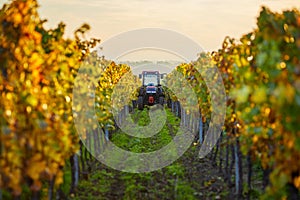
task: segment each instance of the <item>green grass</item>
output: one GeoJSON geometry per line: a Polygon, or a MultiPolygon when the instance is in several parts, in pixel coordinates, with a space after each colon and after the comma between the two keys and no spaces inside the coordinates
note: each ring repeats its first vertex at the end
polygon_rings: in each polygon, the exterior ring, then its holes
{"type": "MultiPolygon", "coordinates": [[[[195,199],[193,195],[195,191],[185,179],[185,169],[181,163],[181,161],[175,161],[174,163],[162,169],[153,172],[143,173],[132,173],[122,172],[108,168],[102,165],[99,169],[94,171],[90,176],[89,180],[81,181],[78,188],[78,193],[74,199],[112,199],[117,198],[113,195],[117,195],[119,199],[128,199],[132,200],[137,199],[195,199]]],[[[180,120],[176,117],[168,110],[166,110],[167,120],[166,124],[163,127],[155,136],[148,138],[139,138],[130,136],[120,130],[113,134],[111,141],[116,145],[126,150],[138,153],[145,152],[149,152],[157,150],[169,143],[172,142],[172,138],[175,136],[180,124],[180,120]],[[170,128],[172,129],[170,133],[170,128]]],[[[135,113],[130,117],[141,126],[149,125],[150,121],[147,108],[142,111],[135,110],[135,113]]]]}
{"type": "MultiPolygon", "coordinates": [[[[169,131],[169,126],[175,127],[174,128],[174,132],[178,130],[178,125],[179,127],[180,120],[176,117],[168,110],[166,110],[167,117],[167,121],[161,130],[157,134],[152,137],[148,138],[139,138],[131,136],[125,133],[120,130],[115,133],[112,137],[112,141],[113,141],[115,145],[128,151],[135,152],[135,153],[150,152],[157,150],[163,147],[168,144],[172,141],[172,136],[169,131]]],[[[135,120],[136,120],[138,116],[138,123],[136,123],[140,126],[147,126],[150,122],[150,118],[148,114],[148,111],[149,110],[145,109],[141,111],[136,110],[136,112],[132,117],[134,121],[135,120]]]]}

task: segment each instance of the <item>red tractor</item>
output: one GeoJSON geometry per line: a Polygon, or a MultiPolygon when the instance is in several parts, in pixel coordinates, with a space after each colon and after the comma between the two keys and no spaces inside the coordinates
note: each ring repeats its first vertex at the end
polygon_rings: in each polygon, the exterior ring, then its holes
{"type": "Polygon", "coordinates": [[[140,87],[139,92],[137,103],[138,107],[139,110],[143,110],[145,104],[146,105],[151,106],[157,104],[164,105],[165,97],[165,93],[161,85],[160,84],[160,80],[163,79],[164,74],[161,74],[157,71],[143,71],[142,74],[139,74],[139,78],[142,79],[142,84],[144,84],[140,87]]]}

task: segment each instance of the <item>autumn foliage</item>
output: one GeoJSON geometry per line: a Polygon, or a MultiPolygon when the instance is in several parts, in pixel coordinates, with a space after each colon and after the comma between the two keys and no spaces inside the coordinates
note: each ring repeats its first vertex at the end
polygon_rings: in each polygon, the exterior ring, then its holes
{"type": "Polygon", "coordinates": [[[204,61],[212,59],[222,76],[227,98],[226,99],[227,111],[224,130],[233,142],[237,137],[241,142],[241,150],[245,155],[250,153],[253,159],[260,162],[264,170],[270,170],[270,184],[264,197],[268,199],[271,197],[276,198],[286,198],[288,194],[287,186],[300,190],[300,120],[299,116],[300,106],[300,13],[297,9],[280,13],[275,13],[266,8],[263,8],[257,20],[257,29],[245,35],[238,40],[230,37],[226,37],[220,49],[209,56],[200,55],[198,61],[178,66],[176,70],[183,74],[197,93],[200,110],[206,118],[210,118],[210,99],[205,83],[197,69],[197,65],[203,68],[207,67],[204,61]]]}
{"type": "MultiPolygon", "coordinates": [[[[33,193],[48,187],[49,181],[54,181],[56,187],[63,183],[63,169],[68,159],[79,150],[79,138],[74,126],[73,113],[83,108],[76,106],[72,108],[74,83],[77,76],[82,82],[76,83],[81,84],[80,94],[89,96],[92,91],[88,91],[91,85],[83,85],[85,79],[94,79],[97,97],[94,102],[97,108],[98,121],[101,127],[114,126],[111,110],[111,97],[114,87],[124,74],[128,74],[128,79],[124,79],[127,87],[136,83],[138,78],[132,75],[128,65],[118,65],[113,62],[98,57],[96,52],[89,52],[100,40],[96,39],[84,40],[84,33],[90,29],[89,25],[85,24],[75,31],[75,39],[64,39],[64,32],[65,25],[61,22],[57,28],[48,30],[44,28],[45,21],[41,20],[37,12],[38,5],[36,0],[17,0],[3,6],[0,13],[0,50],[1,74],[0,78],[1,102],[0,110],[2,117],[0,123],[1,127],[0,142],[0,189],[5,189],[17,197],[21,194],[24,187],[28,187],[33,193]],[[82,72],[78,73],[79,68],[97,71],[97,75],[82,72]]],[[[126,92],[126,88],[119,93],[126,92]]]]}
{"type": "Polygon", "coordinates": [[[79,61],[83,56],[80,42],[73,39],[63,39],[64,24],[59,24],[57,28],[48,30],[43,27],[43,22],[36,11],[38,6],[35,0],[19,0],[3,6],[0,12],[0,52],[1,71],[0,80],[1,102],[0,108],[1,118],[0,124],[1,128],[0,141],[0,188],[10,189],[14,195],[18,196],[22,191],[22,185],[28,185],[32,191],[40,191],[44,181],[55,180],[56,186],[63,182],[62,168],[65,164],[65,160],[78,149],[78,138],[73,129],[72,121],[73,121],[71,105],[73,81],[79,66],[79,61]]]}

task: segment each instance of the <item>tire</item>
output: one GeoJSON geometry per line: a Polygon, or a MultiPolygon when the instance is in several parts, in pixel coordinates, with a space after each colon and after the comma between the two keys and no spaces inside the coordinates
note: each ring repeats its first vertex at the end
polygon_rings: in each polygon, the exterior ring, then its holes
{"type": "Polygon", "coordinates": [[[143,110],[144,106],[143,101],[143,96],[139,96],[137,102],[138,108],[139,110],[143,110]]]}
{"type": "Polygon", "coordinates": [[[169,99],[167,101],[167,106],[168,108],[172,108],[172,101],[173,100],[169,99]]]}
{"type": "Polygon", "coordinates": [[[134,110],[137,106],[137,100],[132,100],[132,106],[134,110]]]}
{"type": "Polygon", "coordinates": [[[164,104],[164,97],[160,96],[162,97],[159,97],[159,104],[163,106],[164,104]]]}

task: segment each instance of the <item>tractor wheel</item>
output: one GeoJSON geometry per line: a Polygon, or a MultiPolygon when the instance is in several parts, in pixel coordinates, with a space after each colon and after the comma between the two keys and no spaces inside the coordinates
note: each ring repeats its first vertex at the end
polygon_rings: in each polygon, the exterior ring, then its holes
{"type": "Polygon", "coordinates": [[[160,96],[162,97],[159,97],[159,104],[163,106],[164,104],[164,97],[160,96]]]}
{"type": "Polygon", "coordinates": [[[143,102],[143,98],[144,97],[140,96],[138,98],[137,105],[138,103],[138,108],[139,110],[143,110],[144,106],[143,102]]]}
{"type": "Polygon", "coordinates": [[[167,103],[168,108],[171,108],[172,106],[172,101],[173,100],[169,99],[168,98],[167,103]]]}

